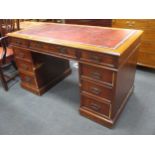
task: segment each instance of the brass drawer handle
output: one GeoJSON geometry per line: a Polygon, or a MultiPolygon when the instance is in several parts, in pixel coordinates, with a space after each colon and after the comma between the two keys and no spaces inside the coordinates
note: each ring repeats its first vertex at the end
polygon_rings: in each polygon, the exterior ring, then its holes
{"type": "Polygon", "coordinates": [[[92,87],[91,90],[92,93],[96,95],[99,95],[101,92],[101,90],[95,87],[92,87]]]}
{"type": "Polygon", "coordinates": [[[95,79],[100,80],[101,78],[101,74],[98,72],[91,72],[90,76],[95,79]]]}
{"type": "Polygon", "coordinates": [[[130,24],[130,21],[126,21],[126,24],[130,24]]]}
{"type": "Polygon", "coordinates": [[[131,22],[127,21],[126,24],[128,24],[129,27],[133,27],[135,25],[135,21],[129,21],[131,22]]]}
{"type": "Polygon", "coordinates": [[[93,55],[92,56],[91,54],[90,59],[98,63],[102,62],[101,61],[101,57],[93,55]]]}
{"type": "Polygon", "coordinates": [[[60,48],[59,51],[61,54],[67,54],[67,49],[65,48],[60,48]]]}
{"type": "Polygon", "coordinates": [[[27,68],[29,67],[25,64],[22,64],[22,68],[25,70],[29,69],[27,68]]]}
{"type": "Polygon", "coordinates": [[[62,23],[62,20],[58,20],[55,22],[59,23],[62,23]]]}
{"type": "Polygon", "coordinates": [[[94,103],[91,103],[90,106],[93,110],[98,111],[101,109],[101,106],[98,105],[94,103]]]}
{"type": "Polygon", "coordinates": [[[22,42],[18,41],[14,42],[19,45],[22,45],[22,42]]]}
{"type": "Polygon", "coordinates": [[[28,83],[31,83],[32,81],[32,80],[29,76],[25,76],[24,81],[28,83]]]}
{"type": "Polygon", "coordinates": [[[127,26],[132,27],[133,27],[133,24],[130,24],[127,26]]]}

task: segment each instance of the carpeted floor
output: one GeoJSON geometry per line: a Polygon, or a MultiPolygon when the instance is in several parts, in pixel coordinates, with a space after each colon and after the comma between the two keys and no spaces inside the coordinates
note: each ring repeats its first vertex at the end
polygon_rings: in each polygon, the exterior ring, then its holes
{"type": "Polygon", "coordinates": [[[74,67],[74,62],[72,62],[72,68],[73,73],[67,78],[51,89],[41,97],[32,94],[20,88],[19,79],[10,84],[10,88],[8,92],[5,92],[0,84],[0,135],[20,134],[18,135],[25,134],[35,135],[46,134],[83,134],[106,134],[110,135],[117,134],[155,134],[155,71],[147,70],[138,68],[136,73],[135,88],[134,94],[130,98],[127,105],[113,129],[109,129],[94,122],[84,117],[80,116],[78,112],[79,106],[79,98],[78,77],[78,73],[76,67],[74,67]]]}

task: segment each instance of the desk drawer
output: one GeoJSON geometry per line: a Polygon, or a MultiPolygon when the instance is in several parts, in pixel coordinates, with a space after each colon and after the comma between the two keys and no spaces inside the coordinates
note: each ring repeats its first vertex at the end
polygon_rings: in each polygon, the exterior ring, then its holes
{"type": "Polygon", "coordinates": [[[17,58],[16,60],[16,64],[17,64],[19,70],[28,71],[29,72],[33,72],[33,64],[29,62],[21,60],[17,58]]]}
{"type": "Polygon", "coordinates": [[[58,51],[56,47],[57,46],[47,44],[45,43],[33,41],[31,41],[29,47],[31,48],[29,49],[38,50],[44,51],[53,50],[54,53],[56,50],[58,51]]]}
{"type": "Polygon", "coordinates": [[[59,55],[60,55],[70,58],[76,59],[77,57],[76,49],[63,47],[58,47],[59,49],[59,55]]]}
{"type": "Polygon", "coordinates": [[[82,79],[81,82],[82,91],[83,91],[90,94],[94,95],[98,98],[105,100],[109,102],[111,102],[112,98],[112,89],[107,87],[105,87],[94,82],[87,81],[82,79]]]}
{"type": "Polygon", "coordinates": [[[15,38],[11,38],[10,40],[11,44],[17,46],[26,48],[26,46],[27,48],[29,44],[28,40],[21,39],[15,38]]]}
{"type": "Polygon", "coordinates": [[[142,41],[140,47],[139,51],[146,52],[151,52],[155,53],[155,41],[142,41]]]}
{"type": "Polygon", "coordinates": [[[116,58],[112,56],[100,53],[90,52],[82,51],[81,54],[81,60],[83,61],[87,61],[93,63],[102,65],[112,67],[116,67],[117,65],[117,58],[116,58]]]}
{"type": "Polygon", "coordinates": [[[143,52],[139,52],[138,57],[138,63],[144,64],[144,65],[149,66],[152,67],[150,66],[155,67],[155,53],[143,52]]]}
{"type": "Polygon", "coordinates": [[[15,48],[14,49],[14,53],[16,58],[22,59],[28,61],[32,62],[30,61],[32,61],[32,57],[31,52],[26,50],[15,48]]]}
{"type": "Polygon", "coordinates": [[[111,105],[109,104],[107,104],[103,102],[98,101],[94,99],[87,97],[83,95],[82,94],[81,101],[81,105],[82,107],[87,109],[93,112],[96,112],[100,114],[104,115],[108,117],[110,117],[110,115],[111,105]]]}
{"type": "Polygon", "coordinates": [[[144,29],[144,34],[142,36],[141,40],[144,41],[148,40],[153,41],[155,41],[155,29],[146,29],[145,31],[144,29]]]}
{"type": "Polygon", "coordinates": [[[148,28],[150,28],[155,29],[155,19],[149,19],[148,22],[148,28]]]}
{"type": "Polygon", "coordinates": [[[112,86],[113,86],[114,82],[114,72],[110,70],[99,68],[88,65],[82,64],[80,64],[80,68],[82,77],[90,79],[101,82],[102,83],[112,86]]]}
{"type": "Polygon", "coordinates": [[[118,27],[123,28],[121,27],[128,28],[132,28],[132,29],[136,28],[136,29],[140,28],[144,28],[148,26],[149,25],[148,20],[139,20],[125,19],[114,19],[113,21],[113,25],[112,23],[113,27],[118,27]]]}
{"type": "Polygon", "coordinates": [[[33,49],[42,51],[46,51],[46,52],[55,54],[63,56],[70,58],[72,58],[76,59],[77,57],[76,50],[72,48],[65,47],[54,45],[52,45],[44,43],[36,42],[32,41],[30,44],[30,48],[33,49]]]}
{"type": "Polygon", "coordinates": [[[22,81],[23,82],[31,86],[37,87],[35,86],[37,86],[35,77],[31,75],[26,75],[28,74],[22,73],[20,71],[20,77],[22,81]]]}

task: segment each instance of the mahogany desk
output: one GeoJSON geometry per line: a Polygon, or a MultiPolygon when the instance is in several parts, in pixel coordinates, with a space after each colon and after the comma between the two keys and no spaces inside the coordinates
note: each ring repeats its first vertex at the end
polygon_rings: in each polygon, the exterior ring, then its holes
{"type": "Polygon", "coordinates": [[[137,53],[140,42],[142,31],[134,30],[110,28],[86,26],[49,23],[45,23],[40,25],[36,25],[27,29],[8,34],[10,42],[15,54],[16,63],[17,63],[21,79],[21,86],[26,89],[36,94],[40,95],[70,74],[71,70],[69,64],[69,59],[77,60],[79,64],[80,93],[81,95],[80,114],[89,118],[108,127],[112,127],[126,103],[128,98],[132,92],[133,88],[137,59],[137,53]]]}

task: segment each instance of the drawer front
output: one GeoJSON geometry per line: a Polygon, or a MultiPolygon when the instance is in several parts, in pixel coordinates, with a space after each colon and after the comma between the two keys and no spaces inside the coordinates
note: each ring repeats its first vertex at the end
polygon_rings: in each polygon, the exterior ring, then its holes
{"type": "Polygon", "coordinates": [[[70,58],[77,58],[76,50],[71,48],[68,48],[60,46],[52,45],[38,42],[34,42],[34,41],[30,43],[30,48],[36,50],[47,51],[47,52],[63,56],[70,58]]]}
{"type": "Polygon", "coordinates": [[[100,114],[104,115],[108,117],[110,117],[110,112],[111,114],[110,109],[111,111],[111,106],[110,104],[106,104],[106,103],[95,100],[90,98],[83,95],[82,94],[81,101],[81,105],[82,107],[87,109],[93,112],[96,112],[100,114]]]}
{"type": "Polygon", "coordinates": [[[155,53],[151,53],[147,52],[148,53],[143,52],[139,52],[138,59],[138,63],[141,63],[147,66],[149,66],[152,67],[150,66],[155,67],[155,53]]]}
{"type": "Polygon", "coordinates": [[[28,40],[21,39],[15,38],[11,38],[10,41],[12,45],[21,47],[25,48],[29,46],[29,44],[28,40]]]}
{"type": "Polygon", "coordinates": [[[109,70],[104,69],[91,66],[90,65],[80,64],[80,68],[82,77],[88,78],[93,80],[101,82],[108,85],[113,86],[114,82],[114,72],[109,70]]]}
{"type": "Polygon", "coordinates": [[[87,61],[89,62],[98,64],[110,67],[116,67],[117,65],[117,58],[107,55],[99,53],[90,52],[82,51],[81,54],[81,60],[83,61],[87,61]]]}
{"type": "Polygon", "coordinates": [[[14,49],[14,53],[16,58],[22,59],[28,61],[30,61],[31,63],[32,59],[31,52],[26,50],[15,48],[14,49]]]}
{"type": "Polygon", "coordinates": [[[124,19],[120,20],[122,19],[118,20],[120,19],[114,19],[113,21],[113,25],[112,23],[113,27],[118,27],[123,28],[121,27],[126,28],[138,28],[136,29],[140,28],[144,28],[148,26],[149,25],[148,20],[138,20],[126,19],[122,20],[124,19]]]}
{"type": "Polygon", "coordinates": [[[150,28],[155,29],[155,19],[149,19],[148,22],[148,28],[150,28]]]}
{"type": "Polygon", "coordinates": [[[56,46],[52,46],[52,44],[50,49],[50,45],[45,43],[39,42],[31,41],[29,47],[31,48],[29,49],[36,50],[41,50],[45,51],[43,50],[47,51],[51,49],[51,51],[52,49],[54,53],[57,49],[56,48],[56,46]]]}
{"type": "Polygon", "coordinates": [[[87,80],[81,80],[81,83],[82,91],[84,91],[92,95],[96,95],[95,96],[100,98],[101,99],[108,101],[106,102],[111,102],[112,98],[112,89],[107,87],[107,88],[95,83],[86,81],[87,80]]]}
{"type": "Polygon", "coordinates": [[[146,29],[145,31],[144,29],[144,34],[142,36],[141,40],[144,41],[146,40],[155,41],[155,29],[146,29]]]}
{"type": "Polygon", "coordinates": [[[33,72],[33,67],[32,63],[21,60],[20,59],[16,59],[16,63],[18,67],[19,70],[28,71],[29,72],[33,72]]]}
{"type": "Polygon", "coordinates": [[[146,52],[151,52],[155,53],[155,41],[142,41],[140,47],[139,51],[146,52]]]}
{"type": "Polygon", "coordinates": [[[35,77],[25,74],[20,72],[20,77],[23,83],[25,83],[29,85],[30,86],[35,86],[36,88],[36,84],[35,77]]]}
{"type": "Polygon", "coordinates": [[[76,49],[63,47],[58,47],[59,51],[59,53],[58,51],[59,55],[64,56],[70,58],[77,59],[78,57],[77,56],[76,49]]]}

